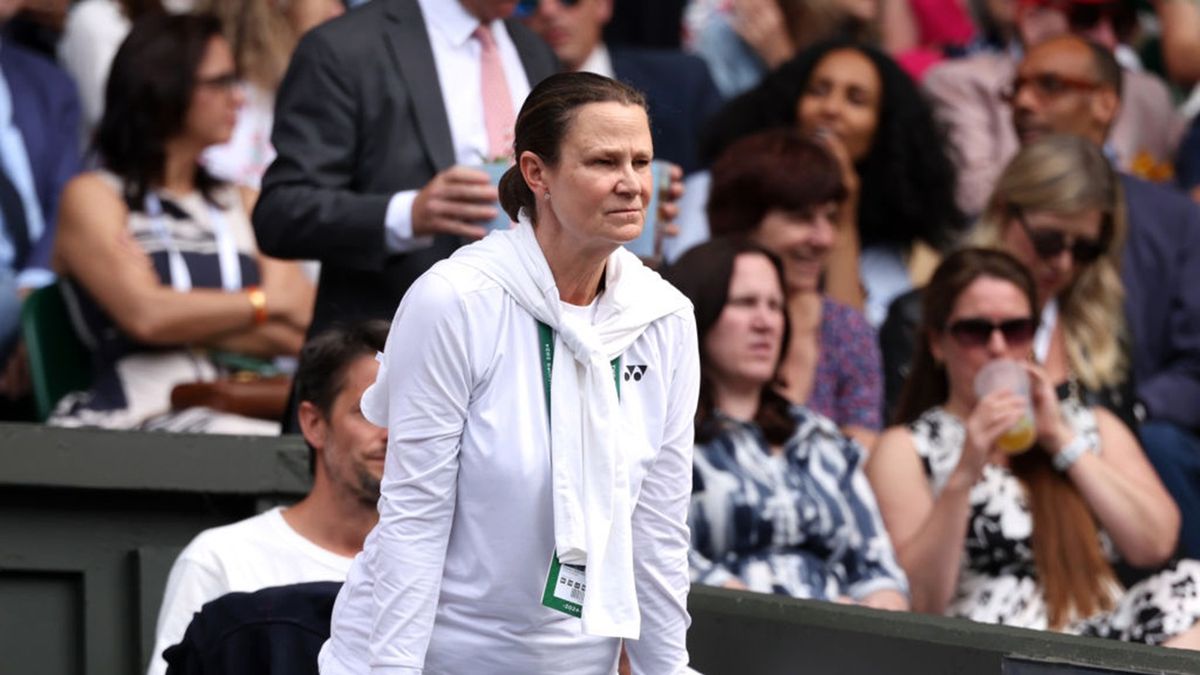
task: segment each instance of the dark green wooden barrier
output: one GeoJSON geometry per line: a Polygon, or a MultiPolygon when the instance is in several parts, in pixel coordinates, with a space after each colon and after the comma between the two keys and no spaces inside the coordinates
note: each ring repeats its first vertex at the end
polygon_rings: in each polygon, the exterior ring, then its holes
{"type": "MultiPolygon", "coordinates": [[[[246,517],[269,506],[303,496],[309,483],[306,448],[296,439],[266,439],[67,430],[0,424],[0,675],[126,675],[145,671],[165,575],[178,550],[202,529],[246,517]]],[[[689,600],[694,622],[688,638],[694,666],[708,675],[804,674],[833,675],[1075,675],[1113,673],[1200,673],[1200,657],[1188,653],[981,625],[933,617],[893,613],[695,587],[689,600]]]]}

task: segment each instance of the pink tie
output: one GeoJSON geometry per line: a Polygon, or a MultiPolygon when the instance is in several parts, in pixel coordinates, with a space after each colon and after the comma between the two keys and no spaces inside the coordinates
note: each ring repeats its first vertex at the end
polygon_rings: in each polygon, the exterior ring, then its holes
{"type": "Polygon", "coordinates": [[[481,24],[472,34],[481,44],[481,89],[484,112],[484,119],[488,137],[490,159],[511,159],[513,152],[513,144],[515,116],[509,89],[498,49],[490,28],[481,24]]]}

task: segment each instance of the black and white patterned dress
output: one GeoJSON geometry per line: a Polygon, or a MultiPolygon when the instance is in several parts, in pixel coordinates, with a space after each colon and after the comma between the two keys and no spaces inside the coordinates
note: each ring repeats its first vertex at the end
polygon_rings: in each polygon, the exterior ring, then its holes
{"type": "MultiPolygon", "coordinates": [[[[1047,607],[1033,557],[1032,539],[1033,522],[1024,485],[1007,467],[988,464],[969,496],[970,513],[958,586],[946,611],[947,615],[991,623],[1036,629],[1048,629],[1047,607]]],[[[1200,576],[1200,562],[1183,559],[1127,589],[1113,583],[1114,609],[1089,617],[1078,617],[1063,628],[1064,632],[1158,645],[1191,627],[1200,617],[1200,595],[1196,586],[1200,576]]],[[[940,493],[957,464],[966,435],[962,421],[941,408],[931,409],[909,427],[935,497],[940,493]]],[[[1062,403],[1064,414],[1075,431],[1085,436],[1100,453],[1100,437],[1094,412],[1070,399],[1062,403]]],[[[1113,551],[1108,538],[1102,532],[1102,542],[1107,550],[1113,551]]]]}
{"type": "MultiPolygon", "coordinates": [[[[78,336],[91,349],[94,374],[90,389],[68,394],[58,404],[47,422],[53,426],[266,435],[278,435],[279,424],[199,407],[171,411],[170,396],[173,387],[182,383],[212,381],[228,374],[207,350],[183,345],[163,346],[140,344],[123,332],[83,286],[64,278],[63,289],[78,336]]],[[[129,212],[127,227],[132,239],[145,252],[162,284],[173,285],[170,249],[178,251],[192,288],[221,289],[223,285],[217,230],[220,223],[230,234],[241,288],[259,285],[260,274],[253,231],[237,188],[227,184],[214,191],[215,204],[210,204],[198,193],[182,196],[160,195],[161,214],[158,218],[136,210],[129,212]]],[[[116,193],[123,194],[123,182],[112,173],[99,173],[116,193]]]]}
{"type": "Polygon", "coordinates": [[[834,600],[845,596],[859,601],[878,590],[893,590],[908,595],[907,579],[896,558],[870,486],[861,470],[864,454],[858,444],[844,437],[831,420],[800,405],[790,410],[797,427],[780,454],[774,454],[757,424],[719,417],[720,431],[713,440],[695,446],[693,492],[689,519],[692,541],[689,561],[693,582],[719,586],[735,577],[752,590],[804,598],[834,600]]]}

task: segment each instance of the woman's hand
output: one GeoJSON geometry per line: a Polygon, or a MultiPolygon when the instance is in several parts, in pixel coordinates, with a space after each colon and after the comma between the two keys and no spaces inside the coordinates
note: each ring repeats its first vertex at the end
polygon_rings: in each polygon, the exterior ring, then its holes
{"type": "Polygon", "coordinates": [[[843,184],[847,193],[846,206],[852,206],[856,207],[860,191],[861,182],[852,158],[847,150],[843,141],[834,133],[826,129],[819,129],[815,135],[815,139],[829,150],[837,161],[841,171],[843,184]]]}
{"type": "Polygon", "coordinates": [[[749,589],[741,580],[736,577],[731,577],[722,584],[723,589],[724,588],[735,590],[748,591],[749,589]]]}
{"type": "Polygon", "coordinates": [[[837,234],[834,245],[825,263],[825,293],[834,300],[862,312],[865,306],[866,294],[860,271],[861,245],[858,230],[859,178],[853,161],[840,138],[828,130],[820,130],[814,137],[816,141],[827,148],[839,163],[843,184],[846,189],[846,197],[839,207],[839,213],[835,223],[837,234]]]}
{"type": "Polygon", "coordinates": [[[1033,363],[1025,363],[1030,381],[1030,394],[1036,422],[1037,439],[1042,448],[1052,455],[1056,454],[1073,439],[1074,433],[1063,417],[1055,390],[1043,368],[1033,363]]]}
{"type": "Polygon", "coordinates": [[[906,596],[898,591],[890,589],[886,589],[871,593],[858,602],[859,605],[876,609],[895,611],[908,611],[911,606],[906,596]]]}
{"type": "Polygon", "coordinates": [[[733,28],[738,34],[763,60],[772,70],[795,55],[796,48],[789,34],[785,19],[776,0],[733,0],[733,28]]]}
{"type": "Polygon", "coordinates": [[[1025,413],[1026,404],[1023,398],[1009,390],[996,390],[980,399],[966,421],[966,436],[958,464],[949,480],[964,488],[968,488],[977,482],[985,466],[994,453],[997,439],[1006,431],[1015,425],[1025,413]]]}

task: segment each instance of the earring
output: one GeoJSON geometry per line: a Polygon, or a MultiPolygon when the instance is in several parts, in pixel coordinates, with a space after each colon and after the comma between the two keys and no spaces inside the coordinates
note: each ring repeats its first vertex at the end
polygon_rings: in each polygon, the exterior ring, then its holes
{"type": "Polygon", "coordinates": [[[544,193],[544,198],[545,200],[549,200],[551,199],[551,195],[548,190],[547,192],[544,193]]]}

